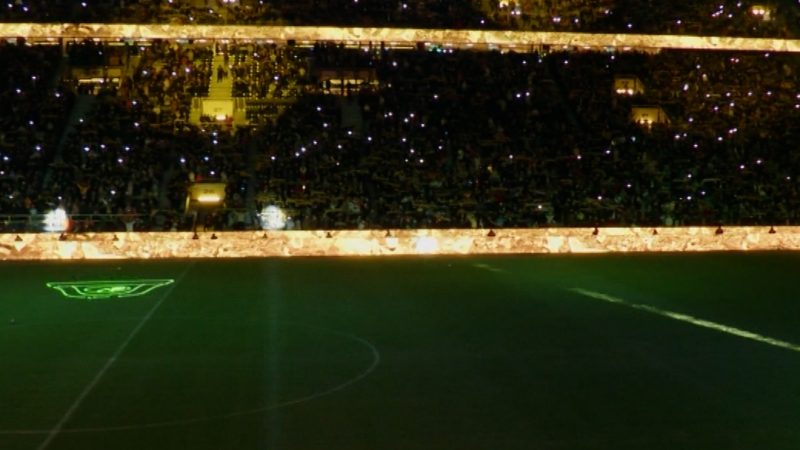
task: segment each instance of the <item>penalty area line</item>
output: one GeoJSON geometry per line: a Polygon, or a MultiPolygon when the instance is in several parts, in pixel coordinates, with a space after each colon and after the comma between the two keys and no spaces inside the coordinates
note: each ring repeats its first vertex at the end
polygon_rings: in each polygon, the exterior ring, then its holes
{"type": "Polygon", "coordinates": [[[796,352],[800,352],[800,346],[789,342],[776,339],[745,330],[730,326],[694,317],[690,315],[674,312],[649,305],[633,303],[628,302],[621,298],[598,292],[576,287],[569,290],[588,297],[605,301],[610,303],[622,305],[630,308],[647,312],[704,328],[710,329],[743,338],[796,352]]]}

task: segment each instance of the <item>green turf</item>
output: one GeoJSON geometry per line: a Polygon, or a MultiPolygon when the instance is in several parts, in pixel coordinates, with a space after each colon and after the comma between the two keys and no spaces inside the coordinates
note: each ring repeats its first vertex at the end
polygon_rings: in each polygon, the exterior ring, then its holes
{"type": "Polygon", "coordinates": [[[74,263],[1,263],[0,273],[0,449],[105,450],[138,449],[349,449],[800,449],[800,353],[580,295],[569,289],[577,287],[731,326],[800,345],[799,253],[717,254],[500,257],[360,258],[74,263]],[[176,282],[140,297],[85,300],[65,298],[46,282],[172,277],[176,282]]]}

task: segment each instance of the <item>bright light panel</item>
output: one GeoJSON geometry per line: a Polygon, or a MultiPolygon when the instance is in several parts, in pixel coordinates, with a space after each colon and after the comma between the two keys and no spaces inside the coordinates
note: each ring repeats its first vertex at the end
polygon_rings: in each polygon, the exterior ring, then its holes
{"type": "Polygon", "coordinates": [[[274,205],[268,205],[262,209],[261,213],[258,215],[261,223],[262,229],[267,230],[279,230],[285,228],[286,224],[286,213],[278,207],[274,205]]]}
{"type": "Polygon", "coordinates": [[[56,209],[47,213],[44,220],[44,230],[50,232],[65,232],[68,228],[68,218],[64,209],[60,207],[56,209]]]}

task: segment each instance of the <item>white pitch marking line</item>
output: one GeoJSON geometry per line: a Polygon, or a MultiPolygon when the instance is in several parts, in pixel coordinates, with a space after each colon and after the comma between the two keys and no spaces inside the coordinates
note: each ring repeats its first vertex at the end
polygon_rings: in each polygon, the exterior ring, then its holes
{"type": "Polygon", "coordinates": [[[711,329],[744,338],[793,351],[800,352],[800,346],[789,342],[776,339],[745,330],[694,317],[689,315],[662,309],[653,306],[642,304],[630,303],[620,298],[597,292],[580,288],[571,288],[572,291],[589,297],[605,301],[611,303],[623,305],[631,308],[648,312],[705,328],[711,329]]]}
{"type": "Polygon", "coordinates": [[[37,448],[37,450],[45,450],[61,431],[66,423],[76,411],[88,395],[95,387],[126,348],[170,294],[174,288],[182,279],[193,264],[190,264],[179,277],[168,289],[139,322],[136,326],[84,389],[48,434],[44,441],[37,448]]]}
{"type": "Polygon", "coordinates": [[[487,270],[491,272],[497,273],[502,272],[502,269],[483,263],[476,263],[472,266],[481,269],[487,270]]]}
{"type": "MultiPolygon", "coordinates": [[[[361,344],[368,348],[372,355],[372,362],[365,370],[351,378],[337,385],[322,391],[297,398],[288,400],[274,404],[251,409],[209,416],[139,424],[101,427],[63,428],[60,433],[84,433],[107,432],[162,428],[186,425],[257,414],[307,402],[341,391],[360,381],[370,375],[377,368],[381,361],[380,353],[374,345],[365,339],[351,334],[298,324],[297,326],[325,331],[345,337],[361,344]]],[[[18,429],[16,430],[0,430],[0,435],[31,435],[36,434],[41,435],[48,434],[50,430],[32,429],[18,429]]]]}

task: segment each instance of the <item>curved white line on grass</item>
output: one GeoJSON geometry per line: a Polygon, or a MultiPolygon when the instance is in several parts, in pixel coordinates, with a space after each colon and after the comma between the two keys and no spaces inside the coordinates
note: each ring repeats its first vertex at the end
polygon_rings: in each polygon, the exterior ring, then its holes
{"type": "Polygon", "coordinates": [[[37,448],[37,450],[43,450],[48,447],[53,440],[63,431],[63,427],[77,410],[88,395],[95,387],[114,363],[121,355],[130,343],[158,309],[169,296],[194,264],[192,261],[183,271],[178,278],[176,283],[172,284],[164,293],[158,301],[151,307],[125,339],[117,348],[112,355],[70,406],[53,428],[47,432],[46,438],[37,448]]]}
{"type": "MultiPolygon", "coordinates": [[[[323,328],[300,325],[296,325],[311,329],[315,329],[345,337],[361,344],[368,348],[372,356],[372,360],[367,368],[353,377],[341,383],[324,390],[301,397],[270,405],[252,409],[223,414],[195,418],[179,419],[168,421],[128,425],[101,427],[61,428],[60,433],[84,433],[122,431],[161,428],[188,425],[257,414],[272,410],[308,402],[346,389],[370,375],[380,364],[380,352],[372,343],[358,336],[323,328]]],[[[48,434],[52,430],[32,429],[19,429],[17,430],[0,430],[0,435],[33,435],[48,434]]]]}
{"type": "Polygon", "coordinates": [[[752,332],[706,320],[693,317],[689,315],[662,309],[653,306],[642,304],[630,303],[620,298],[598,292],[593,291],[580,288],[571,288],[572,291],[589,297],[605,301],[611,303],[623,305],[631,308],[648,312],[705,328],[711,329],[744,338],[793,351],[800,352],[800,346],[792,343],[768,337],[752,332]]]}

